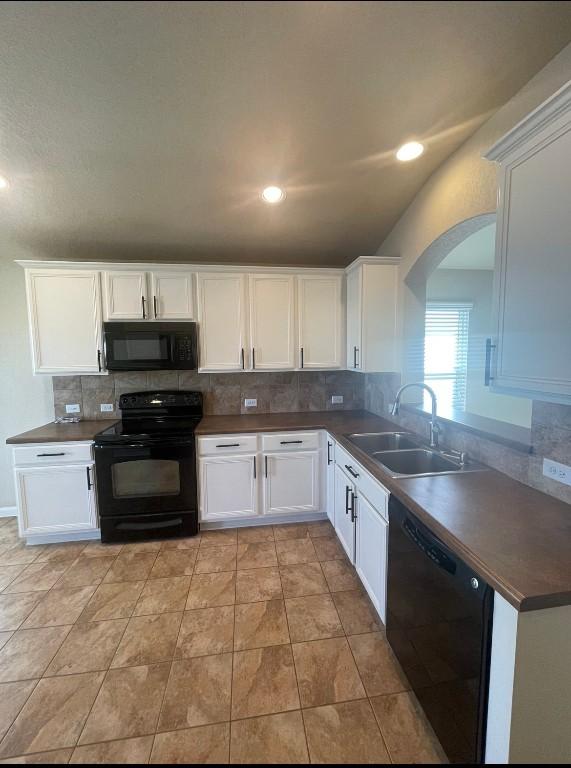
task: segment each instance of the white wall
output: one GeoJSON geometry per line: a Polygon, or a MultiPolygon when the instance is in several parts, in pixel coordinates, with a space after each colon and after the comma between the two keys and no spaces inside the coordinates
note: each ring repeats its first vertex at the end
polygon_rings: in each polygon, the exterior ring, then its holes
{"type": "Polygon", "coordinates": [[[24,270],[14,263],[14,259],[33,258],[34,254],[26,251],[5,240],[0,241],[0,508],[15,506],[15,494],[12,470],[12,450],[4,443],[7,437],[48,422],[54,419],[52,384],[51,377],[36,377],[32,374],[31,351],[28,331],[24,276],[24,270]]]}

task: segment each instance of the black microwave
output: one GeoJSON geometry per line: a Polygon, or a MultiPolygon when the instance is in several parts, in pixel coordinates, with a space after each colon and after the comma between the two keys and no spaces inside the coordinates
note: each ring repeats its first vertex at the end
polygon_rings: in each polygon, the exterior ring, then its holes
{"type": "Polygon", "coordinates": [[[196,322],[141,322],[135,323],[109,322],[104,324],[104,351],[106,368],[110,371],[184,370],[193,370],[197,368],[197,341],[196,322]]]}

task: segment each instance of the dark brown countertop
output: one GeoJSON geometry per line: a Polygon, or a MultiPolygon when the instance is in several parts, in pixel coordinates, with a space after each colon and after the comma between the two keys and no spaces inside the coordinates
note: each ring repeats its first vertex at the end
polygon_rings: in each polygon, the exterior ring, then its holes
{"type": "Polygon", "coordinates": [[[101,431],[112,422],[108,421],[85,420],[77,423],[50,423],[34,429],[6,439],[7,444],[45,443],[56,442],[85,441],[89,441],[94,439],[95,434],[101,431]]]}
{"type": "Polygon", "coordinates": [[[267,414],[235,416],[206,416],[195,431],[199,435],[305,429],[325,429],[375,477],[424,522],[454,551],[520,612],[571,604],[571,506],[518,482],[492,469],[486,471],[419,478],[393,479],[377,464],[344,437],[351,432],[403,429],[386,420],[364,411],[267,414]]]}

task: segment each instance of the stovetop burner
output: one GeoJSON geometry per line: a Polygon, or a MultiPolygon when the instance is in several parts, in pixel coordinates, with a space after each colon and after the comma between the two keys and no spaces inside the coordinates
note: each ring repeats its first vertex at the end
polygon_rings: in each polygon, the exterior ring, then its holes
{"type": "Polygon", "coordinates": [[[193,391],[169,391],[130,393],[121,395],[119,403],[123,418],[100,432],[95,437],[96,444],[120,444],[132,442],[163,442],[175,439],[194,439],[194,431],[202,417],[202,393],[193,391]]]}

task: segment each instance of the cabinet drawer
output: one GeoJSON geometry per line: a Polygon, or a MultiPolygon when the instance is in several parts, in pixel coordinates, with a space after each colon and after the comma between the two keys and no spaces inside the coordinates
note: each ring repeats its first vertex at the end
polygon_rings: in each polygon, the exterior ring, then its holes
{"type": "Polygon", "coordinates": [[[237,435],[228,434],[209,437],[200,437],[198,443],[199,455],[217,455],[247,453],[255,453],[257,450],[257,435],[249,435],[239,434],[237,435]]]}
{"type": "Polygon", "coordinates": [[[388,519],[388,504],[389,492],[375,479],[346,451],[339,444],[335,444],[335,463],[339,465],[348,478],[351,478],[355,485],[358,493],[366,497],[372,506],[386,519],[388,519]]]}
{"type": "Polygon", "coordinates": [[[278,433],[266,434],[262,436],[262,449],[264,452],[271,451],[304,450],[312,450],[320,448],[319,432],[300,432],[278,433]]]}
{"type": "Polygon", "coordinates": [[[15,466],[71,464],[75,463],[92,462],[92,443],[65,443],[61,444],[53,443],[48,444],[37,444],[14,448],[14,462],[15,466]]]}

